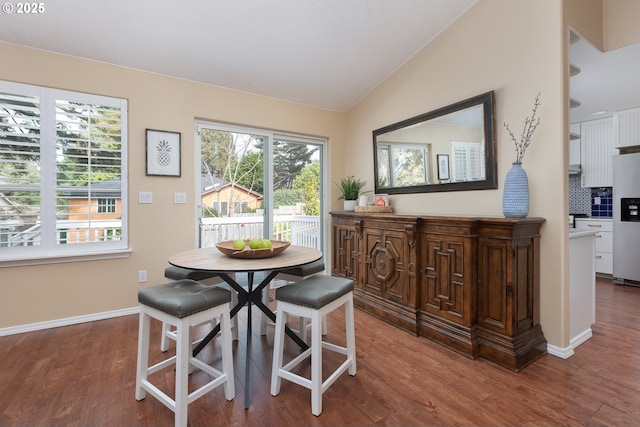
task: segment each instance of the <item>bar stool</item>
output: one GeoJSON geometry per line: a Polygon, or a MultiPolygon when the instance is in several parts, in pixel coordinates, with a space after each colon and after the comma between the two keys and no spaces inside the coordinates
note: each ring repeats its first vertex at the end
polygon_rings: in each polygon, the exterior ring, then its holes
{"type": "Polygon", "coordinates": [[[140,305],[139,337],[138,348],[135,398],[139,401],[145,398],[148,392],[175,413],[175,426],[187,426],[187,412],[189,404],[220,385],[224,385],[225,396],[228,401],[235,397],[230,320],[230,309],[231,291],[187,279],[142,289],[137,293],[140,305]],[[192,356],[192,345],[190,335],[191,327],[208,321],[216,317],[220,318],[221,330],[222,372],[215,368],[192,356]],[[150,318],[156,319],[176,327],[176,355],[149,367],[150,318]],[[175,363],[175,394],[173,399],[148,380],[148,376],[175,363]],[[190,365],[198,368],[210,375],[213,379],[189,394],[188,381],[190,365]]]}
{"type": "MultiPolygon", "coordinates": [[[[323,273],[325,269],[324,261],[321,259],[314,262],[280,271],[275,278],[263,292],[262,301],[267,306],[269,302],[269,289],[276,289],[287,284],[300,281],[310,276],[323,273]],[[275,281],[284,281],[284,284],[276,284],[275,281]]],[[[301,338],[304,342],[308,342],[309,323],[307,319],[300,317],[298,329],[294,330],[301,338]]],[[[263,313],[261,325],[261,335],[265,335],[268,327],[272,327],[276,325],[263,313]]],[[[326,335],[326,323],[323,318],[323,335],[326,335]]]]}
{"type": "MultiPolygon", "coordinates": [[[[228,285],[215,273],[204,271],[193,270],[175,266],[170,266],[165,268],[164,273],[164,277],[175,281],[186,279],[194,280],[212,286],[220,286],[226,289],[229,289],[228,285]]],[[[170,327],[167,323],[163,322],[162,327],[160,349],[164,352],[169,349],[169,339],[176,340],[176,331],[170,327]]],[[[238,340],[237,317],[232,318],[232,340],[238,340]]],[[[237,294],[232,290],[231,297],[231,305],[234,306],[237,302],[237,294]]],[[[215,327],[215,319],[210,319],[207,323],[211,323],[212,328],[215,327]]],[[[193,344],[196,345],[203,339],[194,340],[193,344]]]]}
{"type": "Polygon", "coordinates": [[[318,417],[322,411],[322,395],[335,381],[343,373],[347,370],[351,376],[356,375],[356,361],[353,295],[354,284],[353,280],[323,275],[315,275],[298,282],[281,287],[276,290],[277,306],[271,384],[271,395],[279,395],[282,378],[288,380],[311,390],[311,399],[312,413],[318,417]],[[283,366],[283,356],[286,319],[289,314],[311,319],[311,339],[309,348],[283,366]],[[322,340],[321,323],[323,317],[343,305],[345,310],[346,348],[322,340]],[[346,359],[323,383],[322,366],[322,348],[346,355],[346,359]],[[311,356],[311,379],[292,372],[293,368],[311,356]]]}

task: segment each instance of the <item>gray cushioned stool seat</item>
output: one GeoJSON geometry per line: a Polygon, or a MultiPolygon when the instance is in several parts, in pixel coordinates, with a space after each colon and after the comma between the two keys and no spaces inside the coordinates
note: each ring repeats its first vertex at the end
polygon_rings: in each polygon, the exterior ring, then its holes
{"type": "Polygon", "coordinates": [[[165,267],[164,276],[167,278],[175,280],[190,279],[198,281],[217,276],[217,274],[205,271],[193,270],[180,267],[173,266],[165,267]]]}
{"type": "Polygon", "coordinates": [[[142,304],[156,309],[178,318],[183,318],[195,313],[200,312],[227,302],[231,302],[231,295],[230,291],[219,287],[209,286],[190,279],[185,279],[177,281],[142,289],[138,293],[138,301],[142,304]]]}
{"type": "Polygon", "coordinates": [[[295,267],[286,269],[279,271],[279,273],[292,275],[299,276],[307,276],[323,271],[325,267],[324,261],[321,259],[310,263],[295,267]]]}
{"type": "Polygon", "coordinates": [[[301,281],[286,285],[276,289],[276,300],[292,303],[311,308],[318,309],[328,304],[346,293],[353,291],[354,287],[354,280],[324,275],[316,275],[308,277],[301,281]]]}

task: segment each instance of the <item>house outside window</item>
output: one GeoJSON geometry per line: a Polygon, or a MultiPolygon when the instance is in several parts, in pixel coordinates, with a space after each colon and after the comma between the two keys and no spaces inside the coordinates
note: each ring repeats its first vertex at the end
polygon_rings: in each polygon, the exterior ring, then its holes
{"type": "Polygon", "coordinates": [[[0,262],[59,258],[97,256],[127,250],[127,146],[127,100],[0,81],[0,229],[3,235],[0,241],[0,262]]]}
{"type": "Polygon", "coordinates": [[[102,198],[97,200],[98,206],[98,213],[116,213],[116,199],[114,198],[102,198]]]}

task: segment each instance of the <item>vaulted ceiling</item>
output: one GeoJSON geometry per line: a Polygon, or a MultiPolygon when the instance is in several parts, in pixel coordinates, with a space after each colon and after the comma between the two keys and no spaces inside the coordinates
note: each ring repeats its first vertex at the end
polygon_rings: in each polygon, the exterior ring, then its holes
{"type": "Polygon", "coordinates": [[[478,0],[191,0],[187,1],[151,0],[57,0],[43,3],[44,13],[24,14],[5,10],[0,17],[0,41],[12,43],[214,85],[337,111],[346,111],[352,107],[473,5],[478,0]]]}

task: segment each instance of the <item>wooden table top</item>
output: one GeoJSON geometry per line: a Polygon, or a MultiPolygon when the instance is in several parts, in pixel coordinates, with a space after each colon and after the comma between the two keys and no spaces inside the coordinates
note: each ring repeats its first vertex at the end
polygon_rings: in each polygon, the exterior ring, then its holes
{"type": "Polygon", "coordinates": [[[317,260],[322,257],[322,252],[316,249],[302,246],[291,245],[286,250],[279,254],[269,258],[253,259],[247,259],[233,258],[226,255],[221,252],[215,247],[194,249],[178,253],[170,256],[168,262],[172,265],[179,267],[196,270],[203,270],[215,272],[237,272],[262,271],[276,269],[282,269],[306,264],[317,260]]]}

